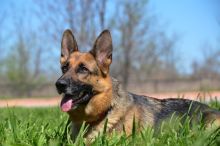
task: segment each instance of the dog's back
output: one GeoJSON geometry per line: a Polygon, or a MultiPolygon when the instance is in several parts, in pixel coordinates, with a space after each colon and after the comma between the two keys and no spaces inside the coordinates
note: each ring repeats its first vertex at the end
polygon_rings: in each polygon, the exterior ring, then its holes
{"type": "MultiPolygon", "coordinates": [[[[208,125],[215,121],[219,126],[220,116],[220,112],[214,109],[213,109],[206,105],[199,102],[190,100],[177,98],[175,99],[158,99],[126,92],[125,91],[120,84],[116,79],[112,79],[113,89],[113,99],[111,104],[111,108],[108,112],[105,119],[108,119],[107,129],[109,133],[113,130],[120,131],[125,131],[129,135],[130,133],[131,135],[134,119],[140,129],[145,126],[150,126],[156,128],[160,127],[161,122],[170,119],[174,115],[181,118],[181,121],[183,121],[187,118],[190,118],[190,121],[195,122],[203,122],[208,125]]],[[[99,131],[104,127],[104,118],[103,121],[97,125],[93,126],[93,132],[91,131],[90,136],[99,131]]]]}
{"type": "Polygon", "coordinates": [[[157,99],[150,97],[131,94],[133,96],[134,100],[138,107],[143,109],[141,110],[145,112],[143,115],[142,123],[144,123],[144,121],[149,121],[150,117],[152,122],[149,124],[155,127],[161,124],[161,122],[167,119],[170,119],[171,116],[177,116],[181,118],[181,121],[185,121],[186,118],[188,118],[193,122],[201,122],[207,125],[211,124],[213,122],[219,123],[218,125],[220,125],[219,121],[220,121],[220,112],[214,109],[213,109],[206,105],[196,101],[185,99],[178,98],[162,99],[157,99]],[[145,115],[149,115],[150,112],[153,116],[147,116],[145,115]]]}

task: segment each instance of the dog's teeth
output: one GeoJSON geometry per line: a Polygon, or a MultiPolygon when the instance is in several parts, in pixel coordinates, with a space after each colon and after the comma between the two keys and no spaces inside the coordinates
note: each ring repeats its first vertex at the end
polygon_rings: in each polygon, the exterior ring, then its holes
{"type": "Polygon", "coordinates": [[[80,92],[79,97],[83,96],[83,92],[80,92]]]}
{"type": "Polygon", "coordinates": [[[78,106],[79,105],[74,105],[76,106],[73,106],[71,110],[73,110],[77,108],[78,106]]]}

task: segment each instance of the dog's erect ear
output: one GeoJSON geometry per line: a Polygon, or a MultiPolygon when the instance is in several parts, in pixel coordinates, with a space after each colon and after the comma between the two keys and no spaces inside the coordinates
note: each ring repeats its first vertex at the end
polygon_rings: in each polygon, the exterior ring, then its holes
{"type": "Polygon", "coordinates": [[[104,74],[105,75],[109,72],[109,68],[112,61],[112,52],[113,48],[112,44],[112,40],[110,32],[108,30],[104,30],[98,37],[96,40],[92,50],[90,52],[95,58],[98,64],[98,65],[104,74]]]}
{"type": "Polygon", "coordinates": [[[61,44],[61,58],[60,60],[61,64],[65,63],[69,57],[69,55],[75,51],[78,51],[78,48],[77,43],[71,31],[71,30],[68,29],[64,31],[61,44]]]}

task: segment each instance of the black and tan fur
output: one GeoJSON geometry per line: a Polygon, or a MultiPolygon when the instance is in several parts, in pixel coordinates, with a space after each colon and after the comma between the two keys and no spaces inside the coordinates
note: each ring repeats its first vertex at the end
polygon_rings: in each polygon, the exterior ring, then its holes
{"type": "Polygon", "coordinates": [[[112,60],[112,40],[109,30],[104,30],[98,37],[91,51],[85,53],[79,52],[75,38],[70,30],[66,30],[63,35],[61,46],[61,57],[60,61],[63,74],[57,81],[56,84],[58,92],[64,94],[62,102],[65,102],[66,98],[78,98],[82,90],[84,95],[82,96],[83,100],[79,97],[79,102],[67,112],[72,123],[73,138],[76,137],[83,122],[85,121],[89,126],[88,130],[84,138],[90,139],[94,138],[103,129],[106,119],[108,119],[107,130],[110,134],[114,130],[120,132],[125,131],[128,136],[132,131],[133,120],[134,118],[140,127],[147,126],[151,126],[155,127],[159,126],[161,122],[169,118],[173,114],[180,116],[186,115],[190,117],[195,121],[202,119],[207,125],[213,121],[220,124],[220,113],[216,110],[210,108],[206,105],[199,102],[183,99],[165,99],[161,100],[150,97],[133,94],[128,92],[123,89],[120,83],[109,75],[109,71],[112,60]]]}

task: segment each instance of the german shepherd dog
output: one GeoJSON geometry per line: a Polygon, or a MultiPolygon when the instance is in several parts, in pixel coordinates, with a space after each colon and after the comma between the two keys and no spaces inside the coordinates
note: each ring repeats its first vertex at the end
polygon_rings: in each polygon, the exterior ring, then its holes
{"type": "Polygon", "coordinates": [[[66,30],[63,34],[61,45],[61,55],[60,62],[63,75],[57,80],[56,87],[59,94],[63,94],[63,97],[61,101],[60,106],[63,112],[67,112],[72,124],[72,138],[75,139],[83,122],[85,122],[88,127],[85,137],[87,139],[94,139],[103,129],[107,118],[108,121],[105,128],[109,135],[113,130],[120,133],[124,131],[127,135],[131,135],[134,118],[140,129],[146,126],[150,126],[155,127],[159,126],[161,122],[169,118],[174,114],[178,116],[186,115],[192,118],[193,121],[198,121],[200,118],[206,125],[214,122],[220,125],[220,112],[207,106],[199,102],[185,99],[164,99],[160,100],[155,98],[133,94],[125,91],[120,83],[115,79],[110,76],[109,72],[112,59],[112,54],[113,48],[111,35],[108,30],[104,30],[97,38],[92,49],[88,52],[84,53],[79,51],[76,41],[71,31],[72,30],[66,30]]]}

